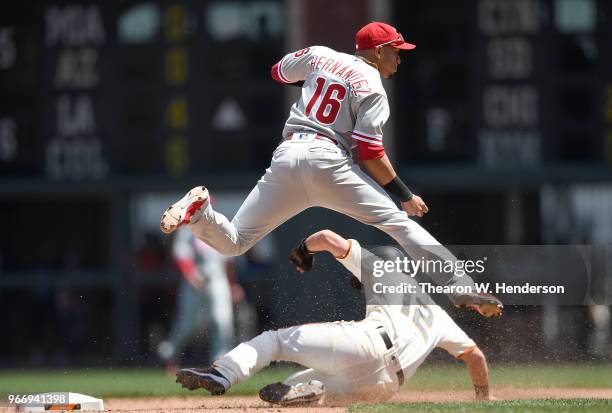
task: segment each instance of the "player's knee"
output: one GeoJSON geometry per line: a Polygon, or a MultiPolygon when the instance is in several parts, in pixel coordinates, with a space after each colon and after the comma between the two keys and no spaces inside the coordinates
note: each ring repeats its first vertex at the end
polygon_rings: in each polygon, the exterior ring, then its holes
{"type": "Polygon", "coordinates": [[[217,250],[222,254],[227,257],[232,257],[239,256],[244,254],[251,248],[252,244],[247,243],[243,242],[238,242],[217,250]]]}
{"type": "Polygon", "coordinates": [[[221,253],[227,257],[234,257],[239,256],[244,254],[247,250],[246,248],[244,249],[238,246],[224,251],[220,251],[221,253]]]}

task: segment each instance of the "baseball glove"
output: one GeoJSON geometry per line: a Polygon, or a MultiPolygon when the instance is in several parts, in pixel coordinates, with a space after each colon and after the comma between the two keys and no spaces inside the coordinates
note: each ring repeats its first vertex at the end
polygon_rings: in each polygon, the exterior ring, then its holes
{"type": "Polygon", "coordinates": [[[460,308],[470,308],[487,318],[496,317],[500,317],[503,313],[503,303],[496,297],[487,293],[472,293],[468,294],[464,294],[458,295],[455,299],[455,305],[460,308]]]}
{"type": "Polygon", "coordinates": [[[305,237],[297,247],[293,249],[290,255],[290,261],[297,267],[298,271],[303,272],[310,271],[314,263],[314,253],[311,253],[307,248],[305,244],[305,237]]]}

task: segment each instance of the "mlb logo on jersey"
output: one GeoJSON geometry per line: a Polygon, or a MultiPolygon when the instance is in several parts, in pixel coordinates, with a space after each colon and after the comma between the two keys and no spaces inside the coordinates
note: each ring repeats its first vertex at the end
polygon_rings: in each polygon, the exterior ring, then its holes
{"type": "Polygon", "coordinates": [[[292,141],[301,142],[309,142],[307,143],[314,142],[314,141],[317,135],[316,133],[310,133],[300,132],[298,133],[293,133],[292,137],[292,141]]]}

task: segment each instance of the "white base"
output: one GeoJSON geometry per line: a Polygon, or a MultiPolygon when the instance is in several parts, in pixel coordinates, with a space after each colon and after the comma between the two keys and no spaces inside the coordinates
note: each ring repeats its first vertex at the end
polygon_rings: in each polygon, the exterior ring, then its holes
{"type": "MultiPolygon", "coordinates": [[[[103,400],[86,395],[70,392],[72,393],[68,393],[68,405],[80,405],[80,408],[71,408],[68,406],[60,404],[56,404],[57,407],[52,410],[62,410],[62,407],[66,407],[63,410],[84,411],[104,411],[103,400]]],[[[38,406],[17,405],[16,411],[23,412],[45,412],[45,406],[40,405],[38,406]]]]}

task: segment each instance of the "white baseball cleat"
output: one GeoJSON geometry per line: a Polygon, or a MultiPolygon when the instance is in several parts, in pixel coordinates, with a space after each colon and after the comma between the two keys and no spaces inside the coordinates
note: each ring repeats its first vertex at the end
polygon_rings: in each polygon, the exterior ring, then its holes
{"type": "Polygon", "coordinates": [[[323,397],[325,389],[324,385],[320,381],[312,380],[307,383],[299,383],[293,386],[282,383],[275,383],[267,385],[259,391],[259,395],[262,400],[271,403],[286,406],[290,406],[307,404],[311,404],[319,401],[323,397]]]}
{"type": "Polygon", "coordinates": [[[165,210],[161,217],[160,224],[160,230],[168,235],[183,225],[197,222],[201,217],[202,213],[201,209],[204,204],[208,202],[209,198],[209,192],[204,186],[198,186],[189,191],[185,196],[165,210]]]}

